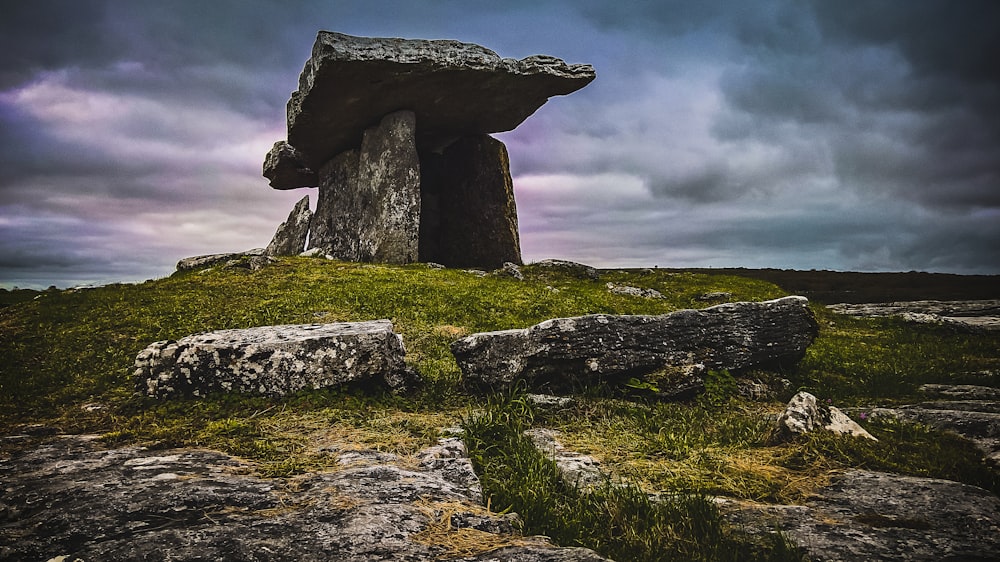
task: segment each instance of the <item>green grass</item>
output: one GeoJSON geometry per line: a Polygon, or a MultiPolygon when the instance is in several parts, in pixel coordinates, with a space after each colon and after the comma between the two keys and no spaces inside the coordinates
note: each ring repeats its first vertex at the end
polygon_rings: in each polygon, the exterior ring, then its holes
{"type": "Polygon", "coordinates": [[[705,494],[684,489],[656,500],[631,481],[609,481],[595,489],[584,491],[567,484],[560,478],[554,462],[544,457],[524,434],[534,420],[533,410],[522,394],[497,395],[484,408],[471,413],[463,420],[466,442],[491,506],[498,511],[514,510],[521,516],[526,534],[545,534],[561,545],[584,546],[617,560],[658,561],[798,560],[802,557],[779,535],[770,535],[762,539],[751,539],[726,526],[719,511],[705,494]]]}
{"type": "Polygon", "coordinates": [[[783,371],[748,373],[755,378],[789,384],[768,402],[751,402],[735,396],[736,373],[710,373],[704,395],[683,403],[661,403],[641,388],[586,387],[572,408],[534,413],[518,399],[467,394],[448,344],[473,332],[526,327],[550,318],[591,314],[656,314],[709,305],[695,299],[705,292],[730,292],[735,300],[760,301],[786,294],[771,283],[734,276],[651,271],[608,271],[597,281],[526,266],[524,281],[426,267],[355,264],[307,258],[288,258],[255,272],[243,269],[194,271],[136,285],[112,285],[93,289],[0,293],[0,433],[15,432],[25,423],[45,423],[66,432],[99,432],[109,444],[140,443],[153,447],[197,446],[214,448],[255,461],[261,475],[279,477],[332,468],[337,453],[359,447],[408,456],[437,440],[439,429],[465,421],[474,460],[494,509],[514,509],[524,517],[526,532],[549,535],[563,544],[583,544],[623,560],[683,560],[794,559],[796,555],[782,542],[760,542],[724,526],[708,496],[717,495],[764,501],[800,501],[824,482],[831,470],[854,467],[952,479],[997,491],[997,473],[967,441],[917,425],[879,421],[866,424],[880,442],[815,435],[778,445],[770,443],[771,420],[795,390],[804,389],[838,405],[871,406],[917,399],[916,388],[924,382],[1000,385],[996,372],[1000,372],[1000,334],[963,334],[946,328],[837,316],[813,305],[821,334],[798,365],[783,371]],[[371,320],[388,317],[405,340],[408,361],[427,381],[421,389],[405,397],[347,388],[305,392],[280,398],[227,395],[158,401],[134,394],[133,359],[149,343],[205,331],[275,324],[371,320]],[[558,482],[552,464],[534,451],[519,432],[530,425],[559,428],[566,446],[594,455],[615,469],[614,484],[585,495],[558,482]],[[654,289],[666,296],[655,300],[611,294],[604,285],[609,282],[654,289]],[[651,503],[648,492],[675,499],[651,503]]]}

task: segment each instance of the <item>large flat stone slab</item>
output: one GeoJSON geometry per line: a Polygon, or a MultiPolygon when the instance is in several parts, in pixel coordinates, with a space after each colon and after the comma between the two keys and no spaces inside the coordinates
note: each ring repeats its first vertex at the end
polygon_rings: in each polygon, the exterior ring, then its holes
{"type": "Polygon", "coordinates": [[[536,385],[566,386],[589,379],[639,377],[667,368],[679,368],[699,364],[708,368],[737,370],[780,362],[792,362],[800,359],[817,334],[817,325],[804,297],[793,296],[770,301],[727,303],[700,310],[683,310],[665,315],[596,315],[548,320],[526,329],[472,334],[453,343],[451,349],[467,381],[477,385],[504,387],[522,378],[536,385]]]}
{"type": "Polygon", "coordinates": [[[0,465],[0,560],[78,560],[99,561],[170,560],[344,561],[351,562],[436,560],[440,559],[491,562],[599,562],[607,560],[586,549],[556,547],[544,539],[524,539],[515,532],[516,514],[496,515],[482,505],[480,485],[462,443],[452,437],[418,453],[416,461],[353,462],[339,470],[299,476],[289,480],[263,478],[253,474],[254,465],[222,453],[196,449],[149,450],[141,447],[103,448],[96,436],[60,436],[7,458],[0,465]]]}
{"type": "Polygon", "coordinates": [[[287,105],[288,143],[300,152],[302,160],[289,167],[318,169],[327,161],[343,151],[359,147],[364,130],[378,122],[384,115],[403,109],[415,111],[421,145],[442,145],[459,136],[512,130],[554,95],[565,95],[584,87],[596,77],[591,65],[569,64],[554,57],[538,55],[519,60],[502,58],[486,47],[449,40],[425,40],[358,37],[321,30],[299,79],[298,90],[293,93],[287,105]]]}
{"type": "Polygon", "coordinates": [[[817,491],[816,497],[802,506],[725,504],[721,506],[731,522],[749,532],[766,533],[778,528],[813,561],[955,561],[976,561],[997,560],[1000,549],[1000,500],[987,490],[951,481],[858,470],[850,470],[834,476],[829,485],[817,491]]]}
{"type": "Polygon", "coordinates": [[[159,398],[175,396],[200,396],[217,391],[254,393],[276,396],[307,389],[315,389],[352,383],[369,383],[387,386],[395,391],[404,389],[411,376],[405,368],[403,342],[388,319],[365,322],[268,326],[244,329],[214,331],[151,344],[137,355],[135,376],[137,391],[159,398]]]}

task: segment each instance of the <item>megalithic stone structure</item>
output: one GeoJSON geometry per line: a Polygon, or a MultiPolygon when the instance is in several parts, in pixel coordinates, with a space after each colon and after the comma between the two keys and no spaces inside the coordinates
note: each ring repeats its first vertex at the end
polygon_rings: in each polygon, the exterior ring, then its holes
{"type": "Polygon", "coordinates": [[[318,248],[338,259],[392,263],[432,261],[455,267],[498,268],[505,262],[521,263],[516,209],[506,147],[488,134],[514,129],[552,96],[570,94],[595,79],[593,67],[539,55],[519,60],[502,58],[482,46],[454,41],[357,37],[321,30],[287,107],[288,141],[278,141],[265,158],[263,172],[274,189],[319,187],[318,203],[310,227],[309,248],[318,248]]]}

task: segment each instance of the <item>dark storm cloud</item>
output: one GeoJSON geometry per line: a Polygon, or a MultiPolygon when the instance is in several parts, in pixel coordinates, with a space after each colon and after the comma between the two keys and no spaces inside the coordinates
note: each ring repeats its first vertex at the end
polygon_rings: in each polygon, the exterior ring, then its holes
{"type": "Polygon", "coordinates": [[[994,29],[1000,5],[990,1],[854,2],[760,0],[756,2],[664,0],[617,4],[596,0],[539,2],[513,1],[358,2],[237,0],[161,2],[44,0],[5,7],[0,34],[0,282],[29,278],[42,285],[163,275],[183,255],[244,249],[265,244],[300,192],[274,192],[260,176],[261,157],[273,141],[284,137],[284,107],[319,28],[361,35],[457,39],[482,44],[509,58],[542,53],[596,66],[598,80],[571,96],[554,98],[516,130],[499,136],[509,146],[526,258],[565,257],[606,265],[730,265],[849,269],[917,269],[1000,272],[1000,186],[1000,86],[992,59],[1000,49],[994,29]]]}

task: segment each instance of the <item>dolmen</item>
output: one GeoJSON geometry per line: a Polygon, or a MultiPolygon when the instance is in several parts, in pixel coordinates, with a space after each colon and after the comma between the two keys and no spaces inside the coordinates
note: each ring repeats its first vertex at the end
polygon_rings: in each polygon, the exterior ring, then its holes
{"type": "MultiPolygon", "coordinates": [[[[287,106],[287,140],[277,141],[264,159],[263,174],[277,190],[319,187],[317,207],[309,221],[308,249],[317,248],[330,257],[347,261],[392,263],[433,262],[452,267],[500,268],[505,262],[521,264],[517,217],[506,146],[488,134],[514,129],[552,96],[569,94],[589,84],[596,76],[591,65],[567,63],[551,56],[537,55],[518,60],[502,57],[481,46],[449,40],[424,40],[358,37],[321,30],[287,106]]],[[[294,244],[285,254],[301,253],[299,229],[295,229],[294,244]]]]}

